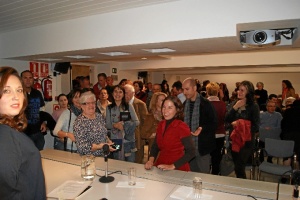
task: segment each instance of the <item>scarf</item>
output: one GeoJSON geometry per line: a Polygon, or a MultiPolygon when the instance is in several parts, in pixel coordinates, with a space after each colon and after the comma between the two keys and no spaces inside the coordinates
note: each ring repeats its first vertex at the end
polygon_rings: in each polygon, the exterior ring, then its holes
{"type": "Polygon", "coordinates": [[[78,108],[73,105],[72,106],[71,104],[70,109],[76,116],[79,116],[82,112],[82,110],[78,108]]]}
{"type": "MultiPolygon", "coordinates": [[[[197,131],[195,130],[199,127],[200,115],[200,95],[198,92],[196,98],[194,105],[194,107],[192,113],[192,119],[190,119],[190,99],[186,100],[184,111],[184,122],[188,125],[189,125],[191,132],[197,131]]],[[[195,146],[198,151],[198,136],[192,136],[193,141],[195,142],[195,146]]]]}

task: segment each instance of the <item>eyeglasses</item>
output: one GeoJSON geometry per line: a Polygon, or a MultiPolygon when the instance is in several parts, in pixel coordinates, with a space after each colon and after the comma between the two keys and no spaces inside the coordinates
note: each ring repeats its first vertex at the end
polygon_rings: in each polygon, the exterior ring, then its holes
{"type": "Polygon", "coordinates": [[[96,102],[94,101],[92,102],[86,102],[80,104],[82,105],[95,105],[96,102]]]}

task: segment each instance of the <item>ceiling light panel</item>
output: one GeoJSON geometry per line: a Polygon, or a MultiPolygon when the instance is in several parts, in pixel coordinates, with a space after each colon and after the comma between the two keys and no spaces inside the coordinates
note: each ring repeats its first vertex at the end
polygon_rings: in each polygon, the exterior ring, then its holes
{"type": "Polygon", "coordinates": [[[38,58],[40,59],[36,59],[34,60],[43,61],[48,61],[46,62],[56,61],[63,60],[61,59],[46,58],[38,58]]]}
{"type": "Polygon", "coordinates": [[[107,52],[103,53],[98,53],[101,54],[111,56],[118,56],[131,55],[131,53],[125,52],[107,52]]]}
{"type": "Polygon", "coordinates": [[[80,59],[91,58],[94,56],[88,56],[80,55],[76,55],[74,56],[63,56],[66,57],[71,58],[80,59]]]}
{"type": "Polygon", "coordinates": [[[156,49],[142,49],[143,51],[147,51],[153,53],[163,53],[169,52],[173,52],[177,51],[169,48],[158,48],[156,49]]]}

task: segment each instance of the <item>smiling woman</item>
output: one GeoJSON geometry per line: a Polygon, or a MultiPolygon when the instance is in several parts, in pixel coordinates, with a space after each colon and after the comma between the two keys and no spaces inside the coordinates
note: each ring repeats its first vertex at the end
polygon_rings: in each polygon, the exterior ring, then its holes
{"type": "Polygon", "coordinates": [[[103,117],[100,113],[96,112],[96,98],[93,92],[87,90],[80,95],[79,102],[81,105],[82,113],[76,119],[74,123],[74,134],[77,144],[77,149],[80,155],[87,155],[92,154],[95,156],[103,156],[103,146],[106,144],[111,145],[111,141],[107,137],[107,130],[105,127],[105,121],[103,117]]]}
{"type": "Polygon", "coordinates": [[[15,69],[8,67],[1,67],[0,70],[0,153],[0,160],[3,162],[0,162],[0,193],[1,199],[46,199],[45,194],[45,188],[44,177],[41,162],[40,153],[29,138],[24,133],[20,133],[27,127],[27,122],[24,111],[27,105],[27,101],[25,97],[25,93],[18,74],[15,69]]]}
{"type": "Polygon", "coordinates": [[[251,155],[255,138],[255,134],[259,131],[260,118],[259,105],[255,102],[254,93],[254,87],[251,81],[242,81],[238,87],[237,96],[238,100],[232,103],[227,113],[225,118],[225,122],[229,124],[229,128],[231,141],[232,155],[235,167],[235,173],[237,178],[242,178],[246,179],[245,169],[247,162],[251,155]],[[244,144],[239,144],[235,136],[238,130],[244,128],[243,136],[244,144]]]}
{"type": "Polygon", "coordinates": [[[159,169],[166,170],[174,170],[174,169],[186,171],[190,171],[190,167],[188,162],[195,156],[195,147],[191,137],[190,130],[188,126],[183,121],[183,106],[181,102],[177,97],[169,96],[163,101],[162,110],[162,114],[164,118],[158,125],[156,133],[156,137],[154,143],[151,148],[149,160],[145,165],[145,169],[151,169],[153,165],[157,166],[159,169]],[[154,162],[157,156],[158,157],[155,163],[154,162]]]}

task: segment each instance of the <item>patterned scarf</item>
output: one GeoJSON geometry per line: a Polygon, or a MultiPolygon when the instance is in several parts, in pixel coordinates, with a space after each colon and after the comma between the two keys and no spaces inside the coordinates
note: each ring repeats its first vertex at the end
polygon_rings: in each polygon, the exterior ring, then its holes
{"type": "MultiPolygon", "coordinates": [[[[189,124],[190,128],[191,132],[197,131],[195,130],[199,127],[200,113],[200,95],[198,92],[197,95],[194,105],[194,107],[192,113],[192,119],[190,119],[190,99],[187,99],[185,104],[184,113],[184,121],[188,126],[189,124]]],[[[198,136],[192,136],[194,143],[195,141],[195,146],[198,151],[198,136]]]]}
{"type": "Polygon", "coordinates": [[[79,116],[82,112],[82,110],[78,108],[73,105],[72,106],[71,104],[70,109],[76,116],[79,116]]]}

